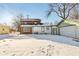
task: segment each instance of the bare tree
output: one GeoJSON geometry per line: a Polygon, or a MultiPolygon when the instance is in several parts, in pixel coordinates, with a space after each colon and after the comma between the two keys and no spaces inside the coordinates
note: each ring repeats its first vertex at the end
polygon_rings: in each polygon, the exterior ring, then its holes
{"type": "Polygon", "coordinates": [[[76,6],[71,12],[69,18],[70,19],[77,19],[75,20],[79,19],[79,7],[78,9],[79,6],[76,6]]]}
{"type": "Polygon", "coordinates": [[[51,15],[52,12],[55,12],[62,20],[58,25],[62,22],[67,19],[70,14],[70,11],[78,4],[76,3],[52,3],[54,4],[49,4],[49,9],[48,10],[47,17],[51,15]]]}
{"type": "Polygon", "coordinates": [[[20,14],[19,15],[14,17],[13,20],[13,28],[14,26],[16,30],[19,31],[19,28],[20,22],[23,18],[23,16],[24,15],[20,14]]]}

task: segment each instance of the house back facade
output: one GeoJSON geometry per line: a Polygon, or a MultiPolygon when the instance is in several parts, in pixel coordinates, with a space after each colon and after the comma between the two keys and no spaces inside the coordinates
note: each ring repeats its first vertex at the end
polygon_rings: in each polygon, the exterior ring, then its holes
{"type": "Polygon", "coordinates": [[[20,21],[20,25],[19,29],[20,33],[25,34],[32,34],[33,31],[32,30],[33,25],[41,25],[42,24],[40,19],[32,19],[26,18],[20,21]]]}
{"type": "Polygon", "coordinates": [[[58,28],[57,27],[50,24],[45,24],[41,23],[41,19],[36,19],[24,18],[26,19],[22,19],[20,23],[19,30],[21,34],[58,34],[58,28]]]}

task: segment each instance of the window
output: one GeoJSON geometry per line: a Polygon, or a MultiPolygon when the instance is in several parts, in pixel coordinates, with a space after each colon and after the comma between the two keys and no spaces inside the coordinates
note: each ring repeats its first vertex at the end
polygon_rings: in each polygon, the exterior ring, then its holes
{"type": "Polygon", "coordinates": [[[34,24],[37,24],[37,22],[34,22],[34,24]]]}
{"type": "Polygon", "coordinates": [[[23,32],[29,32],[30,31],[30,27],[24,27],[23,30],[23,32]]]}
{"type": "Polygon", "coordinates": [[[27,22],[24,22],[24,24],[27,24],[27,22]]]}
{"type": "Polygon", "coordinates": [[[43,33],[45,31],[45,27],[43,25],[41,29],[42,31],[43,33]]]}
{"type": "Polygon", "coordinates": [[[49,30],[49,27],[46,27],[46,30],[49,30]]]}

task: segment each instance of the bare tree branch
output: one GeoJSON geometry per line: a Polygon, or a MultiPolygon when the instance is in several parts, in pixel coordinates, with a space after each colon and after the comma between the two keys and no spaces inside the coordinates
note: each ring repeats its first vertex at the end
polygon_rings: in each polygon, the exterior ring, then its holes
{"type": "Polygon", "coordinates": [[[69,16],[69,19],[77,19],[75,20],[79,19],[79,7],[78,9],[79,6],[76,6],[71,12],[69,16]]]}
{"type": "Polygon", "coordinates": [[[15,16],[15,18],[13,20],[13,27],[15,27],[18,32],[19,30],[19,28],[18,28],[20,24],[21,19],[22,21],[23,15],[21,14],[17,15],[19,16],[15,16]]]}
{"type": "Polygon", "coordinates": [[[47,17],[51,15],[53,11],[54,12],[59,16],[59,17],[63,19],[63,21],[62,22],[68,18],[70,14],[70,11],[78,4],[76,3],[56,3],[52,4],[49,4],[49,10],[47,14],[47,17]]]}
{"type": "Polygon", "coordinates": [[[66,17],[67,19],[70,14],[70,11],[78,4],[76,4],[72,5],[72,6],[68,11],[68,13],[66,17]]]}

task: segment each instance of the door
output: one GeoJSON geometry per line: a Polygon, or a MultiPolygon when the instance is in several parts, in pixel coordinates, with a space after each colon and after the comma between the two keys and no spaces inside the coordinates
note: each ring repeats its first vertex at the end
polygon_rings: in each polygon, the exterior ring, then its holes
{"type": "Polygon", "coordinates": [[[53,28],[52,31],[53,31],[53,35],[57,35],[57,28],[53,28]]]}

